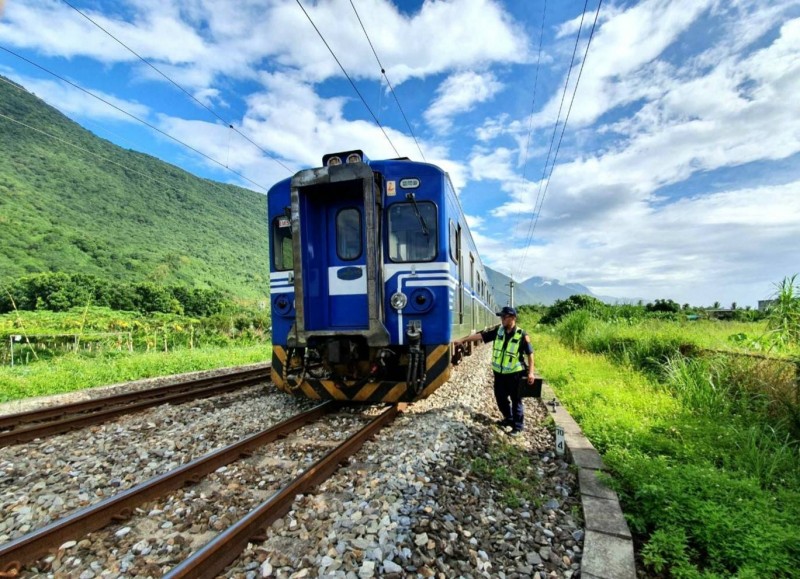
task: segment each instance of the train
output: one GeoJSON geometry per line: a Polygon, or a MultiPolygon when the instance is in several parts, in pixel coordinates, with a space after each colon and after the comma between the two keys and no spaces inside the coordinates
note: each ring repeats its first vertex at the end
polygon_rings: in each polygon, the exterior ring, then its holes
{"type": "Polygon", "coordinates": [[[454,341],[496,324],[496,306],[487,276],[449,176],[437,165],[401,158],[372,161],[360,149],[323,155],[321,167],[302,170],[270,187],[267,198],[272,336],[272,381],[283,391],[312,399],[370,403],[401,403],[426,398],[449,379],[455,352],[454,341]]]}

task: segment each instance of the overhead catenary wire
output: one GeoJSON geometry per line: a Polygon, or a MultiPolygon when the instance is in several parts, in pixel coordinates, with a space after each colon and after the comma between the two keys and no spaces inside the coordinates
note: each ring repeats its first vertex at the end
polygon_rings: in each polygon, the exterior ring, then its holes
{"type": "Polygon", "coordinates": [[[225,169],[266,192],[268,188],[247,177],[241,173],[225,166],[225,164],[183,141],[166,132],[145,120],[140,118],[133,114],[103,98],[41,65],[1,45],[0,49],[22,60],[62,81],[107,105],[121,113],[143,124],[149,128],[185,147],[201,156],[225,169]]]}
{"type": "Polygon", "coordinates": [[[544,0],[543,5],[542,17],[538,50],[531,106],[531,111],[529,117],[529,121],[528,132],[526,142],[525,153],[523,159],[522,181],[524,183],[526,176],[529,151],[532,134],[534,113],[535,109],[536,97],[543,41],[545,17],[546,17],[547,1],[544,0]]]}
{"type": "Polygon", "coordinates": [[[313,20],[303,5],[300,0],[295,0],[321,39],[354,90],[372,117],[374,121],[398,157],[401,156],[394,144],[388,135],[375,114],[369,106],[366,100],[358,89],[351,77],[349,75],[313,20]]]}
{"type": "Polygon", "coordinates": [[[85,13],[66,0],[61,1],[109,36],[123,47],[181,91],[203,108],[225,124],[228,128],[234,131],[278,164],[291,173],[294,172],[276,157],[234,126],[232,123],[222,117],[216,112],[188,91],[158,68],[143,57],[85,13]]]}
{"type": "MultiPolygon", "coordinates": [[[[531,215],[529,229],[526,237],[526,241],[522,259],[519,262],[518,270],[520,274],[528,255],[527,254],[533,239],[533,235],[535,227],[538,222],[538,214],[541,210],[543,197],[543,185],[548,175],[548,167],[555,142],[560,118],[574,64],[581,35],[587,7],[588,7],[588,0],[585,0],[584,6],[582,11],[578,30],[567,74],[557,115],[553,127],[550,144],[543,168],[542,175],[540,179],[537,195],[531,215]]],[[[598,5],[598,13],[599,15],[600,2],[598,5]]],[[[588,53],[588,43],[587,45],[587,55],[588,53]]],[[[575,88],[577,91],[577,82],[575,88]]]]}
{"type": "Polygon", "coordinates": [[[390,91],[394,98],[402,116],[417,147],[423,160],[426,160],[423,152],[416,137],[409,121],[403,109],[391,83],[386,73],[385,68],[381,62],[367,31],[354,4],[353,0],[350,0],[350,3],[373,53],[380,68],[382,76],[385,78],[390,91]]]}
{"type": "MultiPolygon", "coordinates": [[[[576,82],[561,132],[554,156],[550,172],[542,196],[540,207],[544,202],[551,180],[560,147],[575,98],[586,60],[596,26],[599,15],[600,8],[603,0],[599,0],[590,34],[585,51],[583,60],[581,64],[576,82]]],[[[534,231],[538,220],[540,212],[536,212],[536,219],[533,226],[534,231]]]]}
{"type": "MultiPolygon", "coordinates": [[[[534,117],[539,74],[544,32],[544,26],[546,17],[547,1],[544,0],[543,5],[537,58],[531,103],[531,109],[529,117],[528,129],[523,160],[523,166],[521,176],[521,182],[524,188],[526,181],[530,146],[533,130],[533,121],[534,117]]],[[[520,268],[523,264],[527,255],[527,246],[526,251],[522,261],[520,263],[520,268]]],[[[534,203],[534,210],[537,204],[534,203]]],[[[518,219],[517,223],[521,222],[518,219]]]]}

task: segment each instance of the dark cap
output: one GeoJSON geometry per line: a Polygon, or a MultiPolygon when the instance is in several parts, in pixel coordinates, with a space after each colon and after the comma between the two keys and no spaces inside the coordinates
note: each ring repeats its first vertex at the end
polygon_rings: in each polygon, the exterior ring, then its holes
{"type": "Polygon", "coordinates": [[[507,307],[503,307],[501,311],[496,314],[498,316],[505,316],[510,315],[515,317],[517,316],[517,312],[515,308],[506,306],[507,307]]]}

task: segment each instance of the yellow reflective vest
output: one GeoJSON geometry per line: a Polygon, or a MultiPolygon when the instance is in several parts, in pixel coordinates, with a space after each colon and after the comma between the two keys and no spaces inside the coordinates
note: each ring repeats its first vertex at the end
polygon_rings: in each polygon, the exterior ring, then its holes
{"type": "Polygon", "coordinates": [[[520,343],[523,338],[523,330],[518,327],[508,341],[507,347],[505,344],[505,329],[501,326],[498,330],[497,335],[493,344],[492,367],[494,372],[505,374],[520,372],[524,371],[524,366],[519,356],[520,343]]]}

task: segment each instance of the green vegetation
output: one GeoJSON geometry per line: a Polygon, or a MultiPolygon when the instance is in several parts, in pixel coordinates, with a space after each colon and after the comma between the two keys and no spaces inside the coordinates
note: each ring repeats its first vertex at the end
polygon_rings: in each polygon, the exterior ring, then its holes
{"type": "Polygon", "coordinates": [[[505,505],[512,508],[517,508],[525,502],[537,505],[541,502],[533,491],[534,486],[532,483],[536,477],[532,462],[523,449],[516,445],[510,444],[493,439],[487,453],[488,457],[478,457],[471,460],[470,469],[477,475],[491,481],[496,484],[502,489],[501,501],[505,505]]]}
{"type": "MultiPolygon", "coordinates": [[[[721,578],[791,577],[800,565],[800,384],[795,363],[800,353],[787,339],[780,348],[773,346],[769,356],[750,353],[754,339],[741,340],[735,336],[764,336],[775,329],[773,313],[768,322],[754,323],[657,319],[625,305],[618,311],[588,301],[586,308],[574,307],[558,316],[555,327],[540,325],[533,337],[537,350],[537,366],[611,468],[611,483],[618,491],[626,517],[637,540],[637,556],[649,576],[721,578]]],[[[521,312],[521,326],[533,327],[534,321],[521,312]]],[[[785,321],[796,301],[778,317],[785,321]]]]}
{"type": "Polygon", "coordinates": [[[160,286],[151,282],[129,283],[120,283],[82,274],[48,273],[23,277],[9,284],[0,295],[0,313],[7,313],[16,310],[40,310],[63,311],[88,305],[104,306],[113,310],[172,313],[201,317],[219,313],[233,306],[219,290],[190,289],[184,286],[160,286]]]}
{"type": "Polygon", "coordinates": [[[269,361],[272,348],[264,344],[246,346],[232,347],[207,346],[202,348],[130,353],[126,351],[104,353],[96,356],[69,355],[55,358],[46,363],[17,366],[0,366],[0,402],[39,396],[69,392],[92,387],[118,383],[139,379],[269,361]]]}
{"type": "Polygon", "coordinates": [[[237,309],[202,318],[195,318],[174,314],[144,314],[94,307],[76,308],[66,312],[34,311],[21,311],[0,315],[0,393],[0,401],[50,394],[147,377],[254,362],[267,362],[271,355],[268,312],[237,309]],[[11,366],[12,354],[16,363],[11,366]]]}
{"type": "Polygon", "coordinates": [[[720,311],[718,302],[711,308],[693,307],[688,304],[681,305],[670,299],[657,299],[652,303],[635,305],[631,304],[610,305],[588,295],[574,295],[564,300],[558,300],[550,307],[545,312],[541,319],[541,323],[553,325],[569,314],[578,311],[588,312],[592,317],[609,321],[622,320],[636,322],[646,319],[657,319],[679,321],[696,320],[701,318],[712,319],[718,314],[724,314],[725,319],[736,321],[760,321],[763,317],[761,312],[747,308],[737,308],[735,302],[729,310],[720,311]]]}
{"type": "Polygon", "coordinates": [[[58,140],[4,118],[0,118],[0,254],[0,284],[32,274],[48,272],[79,273],[117,282],[132,283],[151,282],[160,286],[180,286],[220,291],[241,301],[262,301],[268,292],[266,197],[253,191],[201,179],[147,155],[123,149],[93,135],[13,83],[0,79],[0,114],[55,136],[58,140]]]}
{"type": "Polygon", "coordinates": [[[785,278],[782,282],[776,285],[776,291],[773,297],[773,302],[768,310],[768,327],[770,331],[769,335],[773,344],[779,348],[785,348],[800,347],[800,284],[796,283],[797,273],[793,276],[785,278]]]}
{"type": "Polygon", "coordinates": [[[0,401],[46,394],[146,377],[269,360],[269,312],[256,309],[268,305],[268,264],[265,196],[255,192],[202,179],[149,156],[121,148],[93,135],[15,84],[0,77],[0,114],[0,162],[0,365],[0,401]]]}

